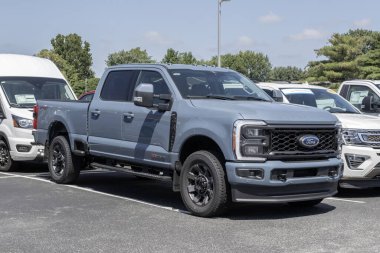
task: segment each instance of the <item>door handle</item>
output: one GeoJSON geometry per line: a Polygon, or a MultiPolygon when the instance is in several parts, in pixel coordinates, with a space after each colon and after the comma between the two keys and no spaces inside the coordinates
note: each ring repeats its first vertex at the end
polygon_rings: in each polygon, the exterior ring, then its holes
{"type": "Polygon", "coordinates": [[[134,117],[134,113],[130,112],[125,113],[123,114],[125,118],[129,119],[133,119],[134,117]]]}
{"type": "Polygon", "coordinates": [[[95,117],[99,117],[100,113],[100,110],[95,110],[91,112],[91,115],[95,117]]]}

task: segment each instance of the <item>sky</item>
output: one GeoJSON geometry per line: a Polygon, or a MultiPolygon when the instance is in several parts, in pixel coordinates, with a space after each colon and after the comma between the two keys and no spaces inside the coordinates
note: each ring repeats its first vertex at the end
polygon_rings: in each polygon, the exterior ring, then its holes
{"type": "MultiPolygon", "coordinates": [[[[146,50],[155,60],[160,61],[169,47],[179,51],[191,51],[197,59],[209,59],[217,54],[217,0],[0,0],[0,53],[12,53],[32,55],[45,48],[51,49],[50,40],[58,34],[76,33],[90,43],[93,57],[93,69],[99,78],[106,67],[105,60],[109,54],[117,51],[140,47],[146,50]]],[[[222,3],[221,53],[235,53],[241,50],[251,50],[267,54],[273,66],[295,66],[304,68],[309,61],[317,59],[314,50],[323,47],[333,33],[343,33],[351,29],[362,28],[380,31],[380,0],[230,0],[222,3]]]]}

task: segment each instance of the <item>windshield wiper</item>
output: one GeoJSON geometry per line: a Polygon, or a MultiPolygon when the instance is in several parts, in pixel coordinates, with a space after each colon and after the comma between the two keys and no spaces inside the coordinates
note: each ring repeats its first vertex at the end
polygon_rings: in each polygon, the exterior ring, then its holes
{"type": "Polygon", "coordinates": [[[23,108],[33,108],[33,105],[26,105],[14,103],[10,103],[11,108],[12,107],[23,108]]]}
{"type": "Polygon", "coordinates": [[[237,100],[234,97],[221,95],[216,95],[208,94],[210,95],[202,96],[187,96],[187,98],[192,99],[212,99],[229,100],[237,100]]]}
{"type": "Polygon", "coordinates": [[[250,100],[259,101],[270,102],[270,101],[259,97],[249,96],[233,96],[233,98],[238,99],[243,99],[250,100]]]}

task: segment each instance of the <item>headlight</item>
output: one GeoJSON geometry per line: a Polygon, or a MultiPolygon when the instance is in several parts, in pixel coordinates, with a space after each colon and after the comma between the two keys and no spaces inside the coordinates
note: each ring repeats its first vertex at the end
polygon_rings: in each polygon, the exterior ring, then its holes
{"type": "Polygon", "coordinates": [[[360,138],[359,135],[359,131],[356,129],[342,129],[342,136],[344,144],[349,145],[362,145],[363,143],[360,138]]]}
{"type": "Polygon", "coordinates": [[[33,128],[33,121],[30,119],[28,119],[20,117],[13,115],[12,114],[13,123],[14,127],[18,128],[31,129],[33,128]]]}
{"type": "Polygon", "coordinates": [[[245,160],[264,161],[267,159],[261,156],[266,153],[267,149],[269,145],[269,136],[266,134],[266,130],[262,127],[267,125],[262,121],[244,120],[240,120],[234,123],[233,142],[233,148],[235,155],[238,160],[245,160]]]}

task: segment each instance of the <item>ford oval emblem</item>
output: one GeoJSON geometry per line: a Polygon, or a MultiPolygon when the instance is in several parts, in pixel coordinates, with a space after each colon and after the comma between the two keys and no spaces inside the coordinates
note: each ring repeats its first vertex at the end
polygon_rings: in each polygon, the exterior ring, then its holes
{"type": "Polygon", "coordinates": [[[312,148],[316,147],[319,143],[320,141],[318,137],[314,135],[304,135],[299,138],[299,142],[300,146],[307,148],[312,148]]]}

